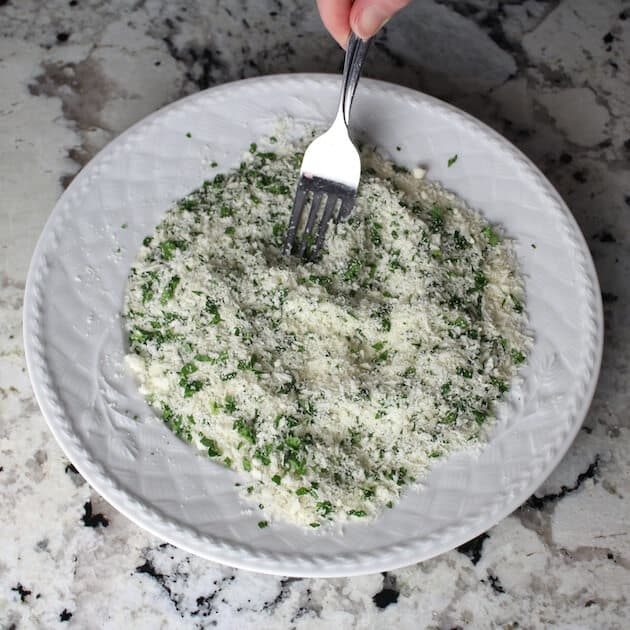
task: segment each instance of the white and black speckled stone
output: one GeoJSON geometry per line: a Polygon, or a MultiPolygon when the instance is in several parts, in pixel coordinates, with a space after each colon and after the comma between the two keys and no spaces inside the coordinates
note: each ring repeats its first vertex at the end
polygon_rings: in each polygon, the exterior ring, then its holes
{"type": "Polygon", "coordinates": [[[567,200],[589,240],[603,289],[607,340],[598,392],[584,427],[559,468],[527,504],[477,540],[439,558],[386,575],[330,580],[284,579],[231,570],[185,554],[138,529],[91,492],[55,444],[34,401],[25,369],[21,336],[21,303],[27,266],[36,240],[62,188],[91,156],[125,128],[157,108],[184,95],[221,82],[267,73],[339,70],[342,56],[320,25],[313,2],[221,0],[164,1],[0,0],[0,415],[0,629],[73,627],[80,628],[378,628],[540,628],[555,624],[567,628],[625,628],[630,607],[627,598],[630,591],[630,458],[627,446],[630,435],[630,115],[630,5],[616,0],[527,0],[516,4],[489,0],[419,0],[387,26],[371,52],[365,74],[418,88],[446,99],[480,117],[513,141],[543,169],[567,200]]]}

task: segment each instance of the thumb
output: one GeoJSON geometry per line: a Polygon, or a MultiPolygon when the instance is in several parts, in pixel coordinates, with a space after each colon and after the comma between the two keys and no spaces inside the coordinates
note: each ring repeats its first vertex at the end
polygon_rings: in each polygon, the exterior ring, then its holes
{"type": "Polygon", "coordinates": [[[350,16],[350,25],[357,36],[363,39],[366,39],[372,36],[396,13],[401,9],[410,3],[411,0],[356,0],[353,5],[350,16]]]}

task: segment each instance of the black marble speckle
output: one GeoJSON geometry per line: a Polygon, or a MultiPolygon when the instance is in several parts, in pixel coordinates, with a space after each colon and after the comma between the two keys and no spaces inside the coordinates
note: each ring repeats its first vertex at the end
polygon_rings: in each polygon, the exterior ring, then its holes
{"type": "Polygon", "coordinates": [[[177,597],[173,593],[169,585],[167,584],[168,576],[158,572],[151,561],[147,559],[144,563],[136,568],[136,573],[141,574],[145,574],[153,578],[166,593],[174,607],[179,613],[179,602],[177,597]]]}
{"type": "Polygon", "coordinates": [[[72,618],[73,614],[73,613],[64,608],[62,612],[60,613],[59,618],[60,622],[64,622],[68,621],[72,618]]]}
{"type": "Polygon", "coordinates": [[[288,586],[293,583],[301,580],[301,578],[285,578],[280,581],[280,591],[276,597],[272,601],[263,603],[263,610],[273,610],[280,603],[289,595],[289,590],[288,586]]]}
{"type": "Polygon", "coordinates": [[[383,609],[392,604],[396,604],[399,597],[399,591],[397,587],[397,583],[396,576],[385,572],[383,574],[383,587],[380,591],[373,595],[372,599],[376,607],[383,609]]]}
{"type": "Polygon", "coordinates": [[[488,578],[490,583],[490,585],[494,592],[500,594],[504,594],[505,590],[502,585],[499,578],[495,575],[489,574],[488,578]]]}
{"type": "Polygon", "coordinates": [[[59,43],[63,43],[67,42],[70,36],[71,35],[65,32],[61,32],[57,34],[56,38],[59,43]]]}
{"type": "Polygon", "coordinates": [[[10,589],[13,591],[17,592],[19,594],[21,602],[25,602],[27,597],[31,595],[32,591],[25,588],[22,584],[18,582],[17,586],[10,589]]]}
{"type": "Polygon", "coordinates": [[[200,596],[196,598],[196,602],[197,608],[191,612],[191,616],[201,616],[206,617],[210,615],[214,610],[212,604],[214,599],[218,593],[218,590],[206,596],[200,596]]]}
{"type": "Polygon", "coordinates": [[[84,504],[84,514],[81,519],[86,527],[91,527],[95,528],[100,526],[104,527],[108,527],[110,521],[102,514],[98,513],[94,514],[92,506],[91,501],[89,501],[84,504]]]}
{"type": "Polygon", "coordinates": [[[587,479],[597,479],[599,472],[600,455],[596,455],[594,462],[590,464],[586,471],[579,474],[574,485],[570,487],[566,486],[562,486],[561,491],[557,493],[548,494],[541,497],[533,495],[526,502],[525,506],[538,510],[543,509],[549,503],[555,502],[561,499],[565,496],[578,490],[587,479]]]}
{"type": "Polygon", "coordinates": [[[481,558],[484,541],[490,537],[487,533],[482,533],[477,537],[458,547],[457,551],[469,557],[473,565],[475,565],[479,562],[481,558]]]}
{"type": "Polygon", "coordinates": [[[398,591],[388,588],[384,588],[374,595],[373,598],[374,604],[379,608],[385,608],[391,604],[394,604],[398,601],[399,593],[398,591]]]}
{"type": "Polygon", "coordinates": [[[573,173],[573,177],[577,182],[582,183],[586,183],[587,181],[587,171],[584,169],[579,169],[581,170],[577,170],[573,173]]]}
{"type": "Polygon", "coordinates": [[[377,593],[371,598],[374,600],[374,604],[379,608],[387,608],[390,604],[394,604],[398,601],[398,597],[399,593],[391,588],[385,588],[377,593]]]}
{"type": "Polygon", "coordinates": [[[601,232],[593,234],[593,239],[594,238],[603,243],[615,243],[616,239],[614,235],[610,232],[606,230],[599,231],[601,232]]]}

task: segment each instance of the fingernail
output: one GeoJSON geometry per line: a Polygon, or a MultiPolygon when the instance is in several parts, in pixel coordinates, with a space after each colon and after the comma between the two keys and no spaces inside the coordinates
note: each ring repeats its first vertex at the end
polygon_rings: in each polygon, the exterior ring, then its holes
{"type": "Polygon", "coordinates": [[[354,26],[354,30],[357,35],[363,39],[370,37],[383,27],[390,18],[382,9],[377,6],[372,5],[368,5],[359,15],[354,26]]]}

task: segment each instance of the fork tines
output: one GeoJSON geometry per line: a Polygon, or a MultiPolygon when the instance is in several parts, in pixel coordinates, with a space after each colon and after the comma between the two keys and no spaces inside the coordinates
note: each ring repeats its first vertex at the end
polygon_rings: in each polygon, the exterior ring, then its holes
{"type": "Polygon", "coordinates": [[[323,245],[329,223],[333,216],[336,223],[346,217],[352,209],[356,190],[336,182],[315,176],[309,177],[303,174],[299,177],[291,219],[288,226],[283,250],[285,254],[293,253],[302,258],[313,260],[317,257],[323,245]],[[303,228],[302,235],[296,239],[299,228],[303,228]],[[307,215],[304,211],[310,203],[310,209],[307,215]]]}

